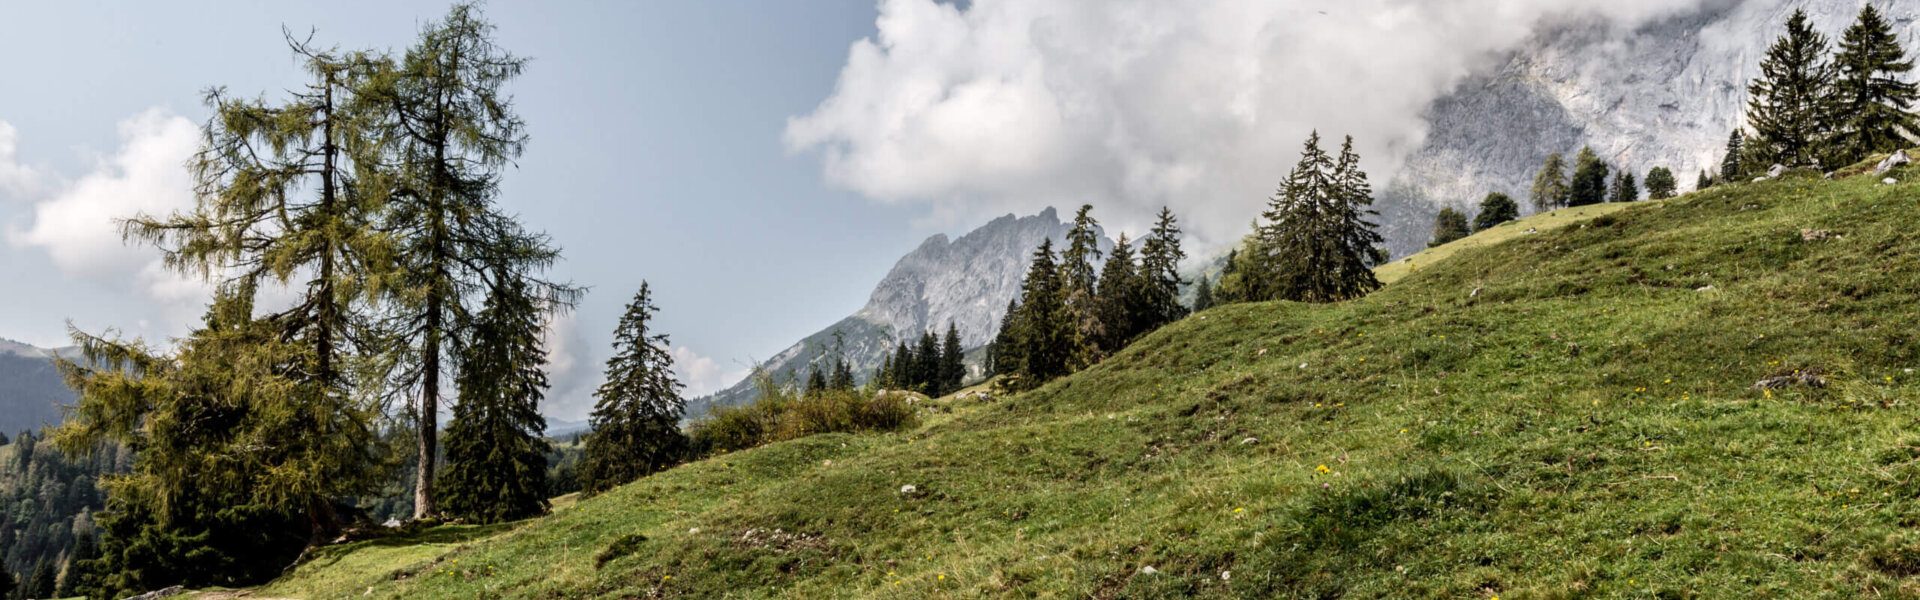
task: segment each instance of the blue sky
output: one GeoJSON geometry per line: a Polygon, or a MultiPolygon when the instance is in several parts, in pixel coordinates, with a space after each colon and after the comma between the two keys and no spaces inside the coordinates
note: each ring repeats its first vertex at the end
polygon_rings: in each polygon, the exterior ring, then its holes
{"type": "MultiPolygon", "coordinates": [[[[679,345],[726,373],[752,356],[765,356],[858,308],[894,260],[934,230],[914,226],[912,209],[886,206],[822,185],[817,161],[786,149],[780,137],[788,117],[806,113],[830,93],[851,43],[873,33],[875,8],[869,0],[791,2],[625,2],[600,4],[496,2],[486,8],[503,46],[534,61],[512,88],[533,140],[517,170],[508,173],[501,202],[532,228],[549,232],[567,256],[555,275],[593,288],[574,317],[570,352],[578,370],[597,371],[618,312],[643,279],[651,281],[662,309],[659,325],[679,345]]],[[[126,269],[60,269],[44,247],[19,245],[20,231],[35,225],[34,205],[109,161],[123,143],[116,124],[154,110],[200,122],[207,116],[199,97],[208,85],[272,98],[299,82],[300,72],[282,43],[280,27],[316,31],[314,39],[347,47],[403,48],[420,24],[444,14],[446,2],[321,2],[303,7],[251,2],[140,3],[24,3],[0,9],[0,53],[7,65],[0,79],[0,120],[14,128],[15,162],[39,172],[40,191],[10,194],[0,187],[0,234],[15,237],[0,248],[0,336],[42,345],[63,344],[66,320],[92,332],[114,326],[134,335],[177,335],[198,309],[165,310],[129,285],[126,269]]],[[[558,394],[557,414],[577,418],[591,376],[558,394]]]]}

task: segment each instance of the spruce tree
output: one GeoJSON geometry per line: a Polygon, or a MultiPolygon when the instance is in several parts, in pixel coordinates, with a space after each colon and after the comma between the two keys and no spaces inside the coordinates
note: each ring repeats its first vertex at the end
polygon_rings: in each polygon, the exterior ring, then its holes
{"type": "Polygon", "coordinates": [[[1536,176],[1531,189],[1531,200],[1537,211],[1544,212],[1567,206],[1570,201],[1571,189],[1567,179],[1567,167],[1564,157],[1559,153],[1551,153],[1536,176]]]}
{"type": "Polygon", "coordinates": [[[1016,337],[1017,320],[1021,312],[1018,298],[1012,298],[1009,302],[999,322],[999,326],[988,352],[988,376],[1008,375],[1015,373],[1023,361],[1020,352],[1021,348],[1016,337]]]}
{"type": "Polygon", "coordinates": [[[1639,200],[1639,189],[1634,175],[1623,168],[1614,177],[1609,190],[1608,202],[1619,203],[1633,202],[1639,200]]]}
{"type": "Polygon", "coordinates": [[[387,210],[380,228],[394,238],[383,335],[395,345],[389,380],[394,389],[414,391],[418,400],[412,408],[418,441],[414,502],[415,517],[434,515],[442,378],[467,340],[490,274],[502,270],[528,283],[529,292],[554,305],[570,305],[579,290],[533,276],[556,263],[560,254],[545,235],[527,231],[497,204],[501,175],[522,152],[528,138],[504,86],[522,71],[526,63],[494,43],[492,27],[473,4],[456,4],[442,21],[427,26],[399,62],[377,70],[362,90],[364,100],[385,107],[377,124],[382,177],[362,182],[362,187],[381,196],[387,210]]]}
{"type": "Polygon", "coordinates": [[[686,406],[680,394],[682,384],[673,376],[669,336],[651,332],[650,321],[658,310],[652,300],[649,285],[645,282],[629,304],[615,331],[615,355],[607,360],[606,381],[596,392],[597,403],[590,417],[591,431],[586,435],[580,470],[582,490],[595,493],[619,486],[672,465],[685,453],[686,439],[677,427],[686,406]]]}
{"type": "Polygon", "coordinates": [[[457,378],[458,398],[447,432],[446,458],[448,469],[441,483],[444,509],[450,515],[470,522],[493,523],[518,520],[543,514],[548,510],[546,481],[548,444],[542,436],[547,425],[538,408],[549,385],[543,366],[548,362],[541,338],[548,311],[530,291],[526,283],[506,273],[499,273],[482,311],[477,315],[469,343],[462,350],[457,378]]]}
{"type": "Polygon", "coordinates": [[[1064,297],[1075,331],[1072,368],[1076,370],[1095,363],[1113,350],[1102,346],[1100,342],[1107,338],[1106,325],[1100,320],[1096,295],[1097,280],[1095,263],[1100,260],[1098,223],[1090,214],[1093,206],[1084,204],[1077,212],[1072,227],[1066,235],[1067,249],[1061,253],[1060,266],[1064,297]]]}
{"type": "Polygon", "coordinates": [[[1316,131],[1307,141],[1301,159],[1263,215],[1266,224],[1257,231],[1258,254],[1265,272],[1258,275],[1270,281],[1267,299],[1322,303],[1342,301],[1364,295],[1381,286],[1371,269],[1381,256],[1375,247],[1383,241],[1368,218],[1377,214],[1368,208],[1372,202],[1371,191],[1348,136],[1337,162],[1320,148],[1320,137],[1316,131]]]}
{"type": "Polygon", "coordinates": [[[1746,173],[1743,163],[1746,153],[1744,134],[1740,129],[1735,129],[1730,135],[1726,148],[1726,153],[1721,165],[1719,177],[1721,182],[1736,182],[1746,173]]]}
{"type": "Polygon", "coordinates": [[[1122,234],[1102,269],[1098,285],[1098,317],[1105,326],[1105,336],[1100,342],[1101,347],[1116,351],[1121,348],[1146,325],[1146,308],[1142,300],[1144,281],[1140,275],[1131,242],[1126,235],[1122,234]]]}
{"type": "Polygon", "coordinates": [[[803,393],[805,397],[817,397],[825,393],[828,389],[828,378],[826,373],[827,367],[818,362],[809,366],[809,373],[803,393]]]}
{"type": "Polygon", "coordinates": [[[956,325],[950,321],[949,327],[943,339],[940,354],[940,389],[943,396],[959,390],[966,379],[966,370],[963,350],[956,325]]]}
{"type": "Polygon", "coordinates": [[[834,339],[833,358],[828,384],[831,389],[838,391],[853,391],[857,385],[851,365],[846,358],[844,333],[836,329],[833,334],[834,339]]]}
{"type": "Polygon", "coordinates": [[[1583,206],[1601,203],[1607,201],[1609,167],[1588,147],[1584,147],[1576,157],[1574,174],[1571,182],[1568,206],[1583,206]]]}
{"type": "Polygon", "coordinates": [[[1146,333],[1185,317],[1188,311],[1179,301],[1180,287],[1186,283],[1179,273],[1179,263],[1187,257],[1181,246],[1181,233],[1175,215],[1164,205],[1142,247],[1139,271],[1140,317],[1130,337],[1146,333]]]}
{"type": "Polygon", "coordinates": [[[1467,237],[1470,233],[1466,216],[1457,210],[1449,207],[1441,210],[1436,217],[1432,239],[1428,245],[1429,249],[1467,237]]]}
{"type": "Polygon", "coordinates": [[[1845,31],[1839,44],[1840,51],[1834,62],[1838,71],[1834,88],[1835,138],[1831,147],[1834,166],[1857,162],[1876,152],[1886,152],[1905,147],[1911,135],[1920,134],[1920,121],[1909,109],[1920,97],[1920,86],[1902,79],[1914,69],[1891,26],[1870,3],[1862,9],[1855,23],[1845,31]]]}
{"type": "Polygon", "coordinates": [[[940,386],[941,356],[938,337],[929,329],[920,336],[914,352],[915,362],[912,385],[915,390],[930,396],[937,396],[941,391],[940,386]]]}
{"type": "Polygon", "coordinates": [[[1705,169],[1699,172],[1696,182],[1696,191],[1707,189],[1715,185],[1714,179],[1705,169]]]}
{"type": "Polygon", "coordinates": [[[1194,312],[1200,312],[1212,308],[1215,304],[1213,288],[1209,279],[1204,277],[1197,283],[1196,297],[1194,305],[1194,312]]]}
{"type": "Polygon", "coordinates": [[[53,598],[56,590],[55,579],[56,575],[55,566],[43,556],[37,562],[27,583],[22,590],[24,598],[41,599],[53,598]]]}
{"type": "Polygon", "coordinates": [[[1646,175],[1645,184],[1650,199],[1659,200],[1668,199],[1676,196],[1677,182],[1672,172],[1665,167],[1653,167],[1646,175]]]}
{"type": "Polygon", "coordinates": [[[1480,205],[1480,210],[1474,219],[1473,228],[1475,232],[1484,231],[1503,223],[1515,220],[1519,217],[1517,204],[1507,195],[1497,192],[1492,192],[1487,195],[1480,205]]]}
{"type": "Polygon", "coordinates": [[[1830,95],[1838,72],[1828,58],[1828,38],[1812,29],[1804,10],[1796,10],[1787,23],[1787,32],[1769,48],[1761,64],[1761,76],[1750,83],[1746,122],[1756,134],[1747,143],[1760,159],[1791,167],[1817,165],[1832,129],[1830,95]]]}
{"type": "Polygon", "coordinates": [[[1016,322],[1016,343],[1021,361],[1015,372],[1019,378],[1015,386],[1023,389],[1037,386],[1058,377],[1069,374],[1074,342],[1073,324],[1064,302],[1064,296],[1051,240],[1047,239],[1035,251],[1021,294],[1020,315],[1016,322]]]}

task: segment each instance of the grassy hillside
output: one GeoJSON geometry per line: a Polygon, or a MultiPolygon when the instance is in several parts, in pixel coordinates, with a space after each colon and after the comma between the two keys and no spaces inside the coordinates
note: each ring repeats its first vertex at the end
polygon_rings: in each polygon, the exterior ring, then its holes
{"type": "Polygon", "coordinates": [[[1028,394],[985,402],[944,400],[917,431],[887,435],[827,435],[773,445],[684,466],[512,528],[433,531],[431,539],[372,542],[335,548],[257,594],[306,598],[673,597],[706,598],[1920,598],[1920,373],[1920,190],[1859,179],[1730,185],[1488,245],[1467,243],[1364,300],[1329,307],[1278,303],[1215,308],[1156,333],[1101,365],[1028,394]],[[1821,381],[1756,391],[1758,380],[1821,381]]]}

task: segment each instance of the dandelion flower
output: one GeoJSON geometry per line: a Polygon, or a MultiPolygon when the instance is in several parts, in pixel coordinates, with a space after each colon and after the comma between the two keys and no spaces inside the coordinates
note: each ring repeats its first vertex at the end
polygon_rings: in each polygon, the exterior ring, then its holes
{"type": "Polygon", "coordinates": [[[1330,468],[1323,464],[1317,467],[1316,469],[1317,473],[1326,474],[1331,472],[1330,468]]]}

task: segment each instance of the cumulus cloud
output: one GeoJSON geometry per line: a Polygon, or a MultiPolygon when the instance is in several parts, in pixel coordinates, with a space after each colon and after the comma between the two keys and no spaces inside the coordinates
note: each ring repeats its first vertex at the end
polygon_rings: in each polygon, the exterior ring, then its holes
{"type": "Polygon", "coordinates": [[[18,153],[18,132],[15,126],[0,120],[0,200],[26,197],[38,189],[42,176],[38,170],[19,162],[18,153]]]}
{"type": "Polygon", "coordinates": [[[576,314],[570,311],[550,316],[542,333],[542,345],[549,355],[545,369],[550,385],[547,395],[551,413],[568,418],[575,418],[590,412],[593,403],[592,392],[599,385],[597,369],[585,368],[587,351],[586,342],[580,331],[576,314]]]}
{"type": "Polygon", "coordinates": [[[966,9],[929,0],[882,0],[876,37],[854,42],[833,93],[809,114],[790,119],[783,138],[790,151],[819,153],[827,181],[883,202],[924,204],[936,220],[1093,202],[1121,230],[1138,230],[1162,204],[1181,214],[1202,246],[1237,238],[1294,161],[1307,132],[1316,128],[1329,138],[1352,133],[1377,183],[1386,180],[1426,133],[1421,114],[1428,103],[1547,23],[1570,18],[1597,18],[1623,29],[1688,9],[1696,0],[1382,0],[1247,2],[1216,0],[1171,3],[1152,0],[978,0],[966,9]]]}
{"type": "MultiPolygon", "coordinates": [[[[200,312],[212,288],[204,282],[165,270],[155,249],[123,242],[117,220],[141,214],[162,215],[193,207],[192,182],[185,165],[200,143],[198,128],[192,121],[155,107],[118,123],[120,146],[111,156],[103,156],[87,175],[54,187],[36,172],[28,171],[21,189],[51,188],[47,194],[34,202],[29,225],[8,227],[7,237],[12,246],[43,250],[56,267],[69,276],[131,286],[133,291],[157,302],[165,322],[157,334],[178,334],[200,312]]],[[[0,127],[0,189],[7,189],[8,182],[23,180],[8,177],[13,139],[10,127],[0,127]]]]}
{"type": "Polygon", "coordinates": [[[672,350],[676,375],[679,381],[685,385],[683,396],[689,398],[695,398],[708,395],[723,390],[744,379],[750,370],[740,366],[728,367],[709,357],[703,356],[686,346],[679,346],[672,350]]]}

